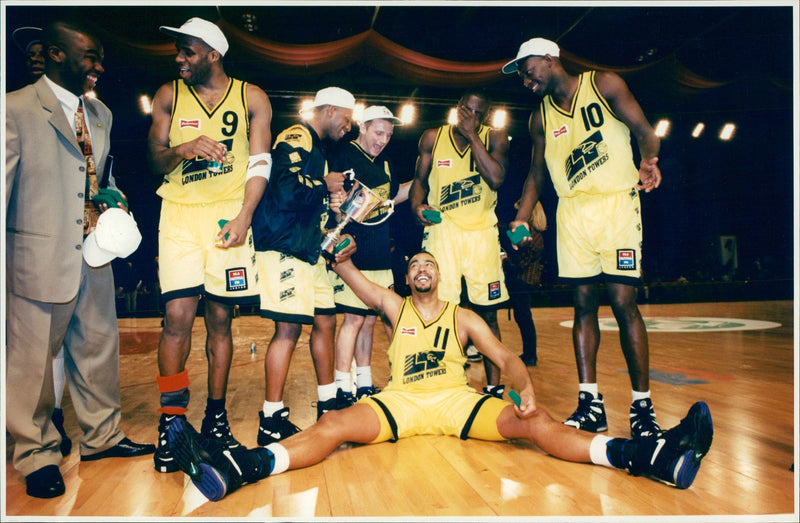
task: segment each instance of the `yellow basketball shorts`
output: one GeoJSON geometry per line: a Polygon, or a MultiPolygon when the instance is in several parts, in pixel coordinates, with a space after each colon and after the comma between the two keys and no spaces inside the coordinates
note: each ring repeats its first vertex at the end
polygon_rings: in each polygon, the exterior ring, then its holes
{"type": "Polygon", "coordinates": [[[628,191],[602,195],[580,195],[559,200],[556,217],[557,221],[557,257],[560,277],[576,279],[592,278],[604,274],[609,281],[634,285],[638,283],[641,273],[642,232],[641,209],[639,194],[634,188],[628,191]]]}
{"type": "Polygon", "coordinates": [[[336,314],[332,287],[328,279],[325,259],[320,256],[316,264],[312,265],[295,257],[275,251],[257,251],[256,256],[260,277],[260,315],[277,321],[306,324],[312,324],[314,314],[336,314]]]}
{"type": "Polygon", "coordinates": [[[461,281],[462,275],[466,282],[469,301],[475,305],[489,307],[500,304],[508,299],[508,295],[500,254],[500,247],[497,225],[487,229],[473,231],[461,229],[443,216],[443,221],[438,224],[425,227],[422,243],[422,247],[436,258],[439,267],[440,279],[437,293],[441,299],[459,303],[461,294],[461,281]]]}
{"type": "Polygon", "coordinates": [[[237,216],[242,206],[242,201],[230,200],[201,204],[184,204],[163,200],[160,215],[158,244],[159,248],[158,263],[162,300],[166,302],[172,299],[203,294],[216,301],[231,304],[256,304],[258,299],[258,277],[251,229],[249,230],[244,244],[238,247],[224,249],[217,247],[216,237],[220,230],[219,219],[231,220],[237,216]]]}
{"type": "MultiPolygon", "coordinates": [[[[334,296],[337,312],[344,313],[348,313],[365,316],[368,315],[377,315],[376,311],[368,308],[355,294],[352,290],[341,278],[338,274],[331,270],[328,273],[329,280],[334,292],[334,296]]],[[[379,285],[384,288],[392,289],[394,285],[394,276],[390,269],[383,270],[365,270],[360,272],[370,281],[379,285]]]]}
{"type": "Polygon", "coordinates": [[[370,443],[377,443],[417,435],[429,434],[457,436],[463,439],[469,438],[494,441],[506,440],[500,434],[497,427],[497,420],[502,410],[512,404],[490,395],[480,393],[465,384],[463,387],[434,391],[414,392],[386,389],[372,396],[362,398],[359,402],[368,404],[377,413],[381,426],[380,434],[370,443]]]}

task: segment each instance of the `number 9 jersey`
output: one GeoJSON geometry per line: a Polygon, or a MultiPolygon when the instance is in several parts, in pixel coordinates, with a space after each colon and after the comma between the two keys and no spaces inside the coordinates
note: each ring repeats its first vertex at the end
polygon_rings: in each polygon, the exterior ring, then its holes
{"type": "Polygon", "coordinates": [[[185,159],[172,171],[164,177],[157,194],[166,200],[178,203],[191,204],[243,199],[246,173],[250,154],[249,141],[249,113],[246,100],[247,83],[237,79],[229,78],[228,89],[214,108],[207,108],[194,88],[179,80],[173,81],[173,97],[169,136],[169,146],[173,147],[193,140],[204,135],[225,145],[227,149],[226,159],[220,170],[209,170],[207,161],[201,158],[185,159]]]}

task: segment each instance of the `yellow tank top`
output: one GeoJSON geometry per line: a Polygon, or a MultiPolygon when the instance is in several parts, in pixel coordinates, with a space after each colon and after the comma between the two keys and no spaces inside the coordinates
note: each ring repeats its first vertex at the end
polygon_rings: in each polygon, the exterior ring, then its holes
{"type": "Polygon", "coordinates": [[[541,101],[541,110],[545,139],[545,161],[557,194],[561,198],[584,194],[606,194],[629,190],[639,182],[638,170],[633,162],[629,129],[615,114],[598,90],[594,80],[594,70],[579,75],[579,82],[569,113],[557,106],[549,95],[541,101]]]}
{"type": "Polygon", "coordinates": [[[249,158],[249,114],[246,99],[246,82],[230,78],[227,90],[217,105],[210,109],[206,107],[194,89],[180,80],[173,81],[173,99],[168,143],[173,146],[190,141],[202,134],[227,145],[227,159],[219,170],[209,170],[207,160],[196,158],[184,160],[171,172],[165,176],[157,192],[163,199],[179,203],[191,204],[243,199],[245,179],[249,158]]]}
{"type": "MultiPolygon", "coordinates": [[[[480,230],[490,228],[498,222],[494,210],[497,200],[497,195],[482,178],[478,170],[469,144],[463,151],[457,148],[453,134],[453,125],[444,125],[438,129],[432,152],[432,163],[429,178],[429,186],[428,205],[438,210],[463,230],[480,230]]],[[[480,139],[488,149],[490,128],[482,125],[478,131],[480,139]]]]}
{"type": "Polygon", "coordinates": [[[391,363],[391,372],[387,389],[410,391],[411,392],[436,390],[468,384],[464,370],[466,358],[458,336],[457,323],[458,304],[447,302],[438,316],[431,323],[426,323],[412,303],[411,297],[406,297],[401,307],[388,351],[388,356],[391,363]]]}

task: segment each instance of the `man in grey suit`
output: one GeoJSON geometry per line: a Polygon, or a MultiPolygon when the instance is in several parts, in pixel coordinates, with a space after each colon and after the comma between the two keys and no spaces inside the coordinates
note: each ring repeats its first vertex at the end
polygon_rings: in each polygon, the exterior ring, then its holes
{"type": "Polygon", "coordinates": [[[83,242],[99,215],[90,197],[95,180],[90,177],[104,171],[110,145],[111,112],[103,103],[81,95],[92,89],[102,73],[103,47],[88,31],[73,23],[57,22],[48,26],[43,36],[46,62],[44,78],[6,96],[6,166],[7,290],[6,294],[7,350],[7,428],[15,441],[13,465],[25,477],[28,495],[43,498],[59,496],[66,490],[58,466],[62,458],[59,448],[60,437],[51,420],[54,403],[52,359],[59,346],[64,345],[67,378],[76,415],[83,434],[79,442],[82,462],[111,457],[128,457],[154,453],[154,446],[134,443],[119,429],[120,413],[119,371],[119,344],[112,270],[109,263],[91,268],[82,257],[83,242]],[[76,134],[76,115],[85,112],[85,126],[80,126],[81,145],[76,134]]]}

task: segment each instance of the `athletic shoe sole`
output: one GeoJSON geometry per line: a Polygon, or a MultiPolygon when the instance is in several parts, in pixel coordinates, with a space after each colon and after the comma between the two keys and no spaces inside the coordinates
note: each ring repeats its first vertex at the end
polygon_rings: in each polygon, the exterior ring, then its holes
{"type": "Polygon", "coordinates": [[[713,438],[713,422],[708,405],[704,401],[694,403],[688,412],[687,417],[692,424],[693,429],[689,444],[693,450],[695,459],[700,460],[705,456],[710,448],[713,438]]]}
{"type": "Polygon", "coordinates": [[[203,462],[200,451],[195,440],[184,425],[183,420],[177,419],[168,427],[168,440],[173,448],[173,452],[178,468],[188,475],[194,484],[203,495],[211,501],[217,501],[223,498],[227,493],[228,487],[225,478],[215,467],[203,462]]]}
{"type": "Polygon", "coordinates": [[[702,460],[709,450],[713,437],[713,422],[708,406],[705,402],[699,401],[692,406],[683,422],[691,424],[691,429],[687,443],[687,449],[676,460],[673,466],[673,483],[677,488],[686,489],[691,486],[699,469],[702,460]]]}
{"type": "Polygon", "coordinates": [[[191,479],[200,492],[211,501],[217,501],[223,498],[227,492],[227,483],[217,469],[205,463],[200,463],[200,472],[199,477],[191,479]]]}
{"type": "Polygon", "coordinates": [[[678,489],[686,489],[690,487],[695,478],[700,465],[700,459],[695,459],[695,454],[693,450],[688,450],[677,459],[673,470],[674,484],[678,489]]]}

